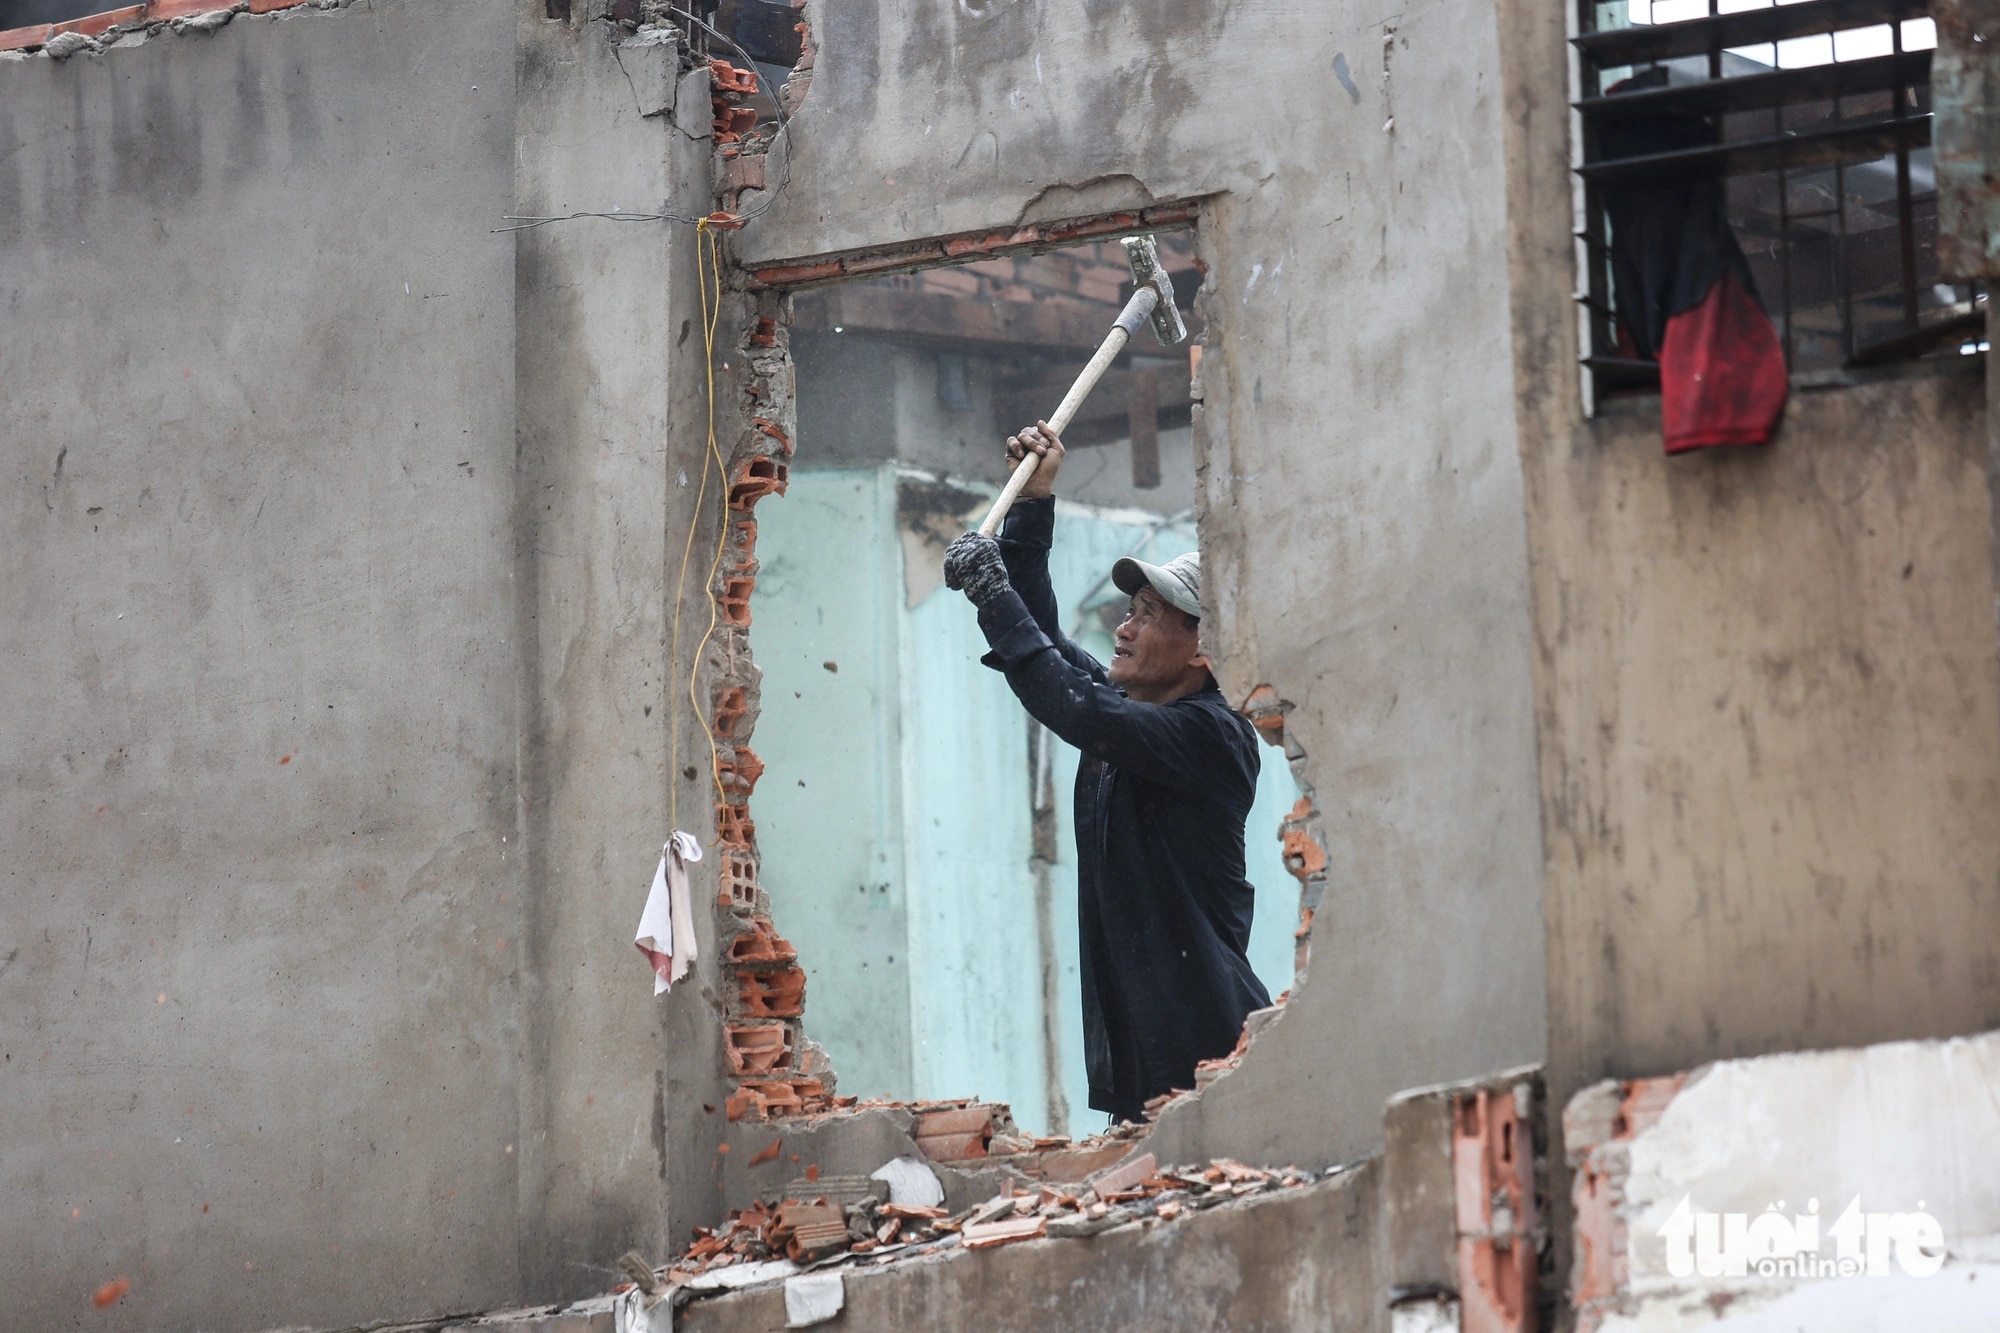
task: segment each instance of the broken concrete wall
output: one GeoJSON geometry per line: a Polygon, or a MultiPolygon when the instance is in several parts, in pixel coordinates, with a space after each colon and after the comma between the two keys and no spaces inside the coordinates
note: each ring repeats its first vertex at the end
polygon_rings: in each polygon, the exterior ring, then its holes
{"type": "Polygon", "coordinates": [[[1424,4],[1391,20],[1342,4],[1301,14],[1190,2],[1168,11],[1033,4],[940,8],[905,19],[870,1],[816,11],[817,65],[794,129],[790,184],[733,245],[751,266],[1202,197],[1200,251],[1210,267],[1203,412],[1196,429],[1212,635],[1226,689],[1238,701],[1267,681],[1294,706],[1288,718],[1325,811],[1330,866],[1311,983],[1238,1072],[1161,1125],[1172,1157],[1225,1151],[1269,1161],[1334,1161],[1375,1141],[1383,1099],[1400,1088],[1534,1059],[1541,1049],[1541,940],[1522,506],[1507,346],[1506,225],[1494,17],[1466,5],[1424,4]]]}
{"type": "MultiPolygon", "coordinates": [[[[0,282],[7,322],[6,658],[0,709],[14,809],[0,836],[12,888],[0,938],[0,1008],[8,1012],[0,1108],[23,1150],[7,1154],[1,1274],[16,1325],[163,1329],[340,1326],[601,1286],[607,1261],[707,1217],[719,1197],[704,1104],[721,1105],[715,1014],[694,986],[657,1003],[628,941],[671,811],[666,723],[687,683],[666,670],[670,541],[687,531],[702,455],[690,237],[656,224],[573,223],[517,238],[493,233],[512,212],[648,207],[707,181],[705,86],[684,134],[653,112],[674,99],[675,61],[610,48],[609,24],[551,24],[539,0],[515,6],[389,0],[128,35],[104,53],[0,60],[0,282]],[[94,1287],[122,1275],[131,1293],[101,1315],[88,1309],[94,1287]]],[[[705,835],[712,817],[705,771],[684,784],[681,822],[705,835]]],[[[700,574],[686,600],[706,624],[700,574]]]]}
{"type": "Polygon", "coordinates": [[[650,1274],[648,1289],[441,1324],[444,1333],[611,1333],[615,1329],[913,1328],[1339,1330],[1354,1333],[1523,1333],[1550,1326],[1538,1272],[1548,1249],[1540,1073],[1527,1068],[1398,1095],[1385,1112],[1381,1152],[1322,1172],[1263,1171],[1229,1160],[1175,1166],[1147,1154],[1114,1167],[1092,1154],[1063,1150],[935,1166],[947,1217],[883,1206],[883,1185],[863,1174],[871,1164],[921,1152],[927,1123],[991,1117],[992,1107],[914,1114],[906,1107],[884,1107],[730,1131],[736,1149],[765,1144],[729,1181],[732,1197],[793,1200],[734,1211],[727,1226],[702,1234],[684,1258],[650,1274]],[[875,1216],[897,1219],[877,1232],[875,1216]]]}
{"type": "Polygon", "coordinates": [[[2000,1033],[1953,1040],[1899,1043],[1726,1062],[1667,1076],[1596,1084],[1573,1097],[1563,1114],[1569,1162],[1576,1170],[1572,1310],[1583,1333],[1696,1329],[1765,1330],[1805,1328],[1832,1333],[1882,1328],[1983,1329],[1994,1323],[1993,1284],[2000,1278],[2000,1106],[2000,1033]]]}

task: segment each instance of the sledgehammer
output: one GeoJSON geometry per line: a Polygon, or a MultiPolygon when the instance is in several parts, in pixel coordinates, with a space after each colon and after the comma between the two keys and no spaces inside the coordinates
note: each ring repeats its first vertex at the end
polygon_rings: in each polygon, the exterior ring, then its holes
{"type": "MultiPolygon", "coordinates": [[[[1122,242],[1137,287],[1110,331],[1047,422],[1050,432],[1061,434],[1094,387],[1142,323],[1150,321],[1156,337],[1164,346],[1174,346],[1187,338],[1186,328],[1173,300],[1171,284],[1160,264],[1153,235],[1123,238],[1122,242]]],[[[990,538],[997,532],[1009,509],[1034,472],[1040,456],[1031,451],[1020,461],[977,531],[990,538]]]]}

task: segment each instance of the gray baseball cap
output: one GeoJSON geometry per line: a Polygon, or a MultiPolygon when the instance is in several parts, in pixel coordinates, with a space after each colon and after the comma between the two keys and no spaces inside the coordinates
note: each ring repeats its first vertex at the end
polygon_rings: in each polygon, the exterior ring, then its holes
{"type": "Polygon", "coordinates": [[[1199,594],[1201,577],[1199,552],[1190,552],[1176,557],[1162,565],[1156,565],[1130,557],[1121,558],[1114,565],[1111,576],[1116,588],[1132,596],[1148,585],[1169,603],[1187,614],[1198,618],[1201,614],[1199,594]]]}

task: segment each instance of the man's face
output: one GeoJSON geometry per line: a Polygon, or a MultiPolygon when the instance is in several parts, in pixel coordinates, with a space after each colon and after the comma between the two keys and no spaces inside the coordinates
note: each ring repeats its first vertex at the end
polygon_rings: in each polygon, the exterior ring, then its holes
{"type": "Polygon", "coordinates": [[[1205,682],[1207,666],[1200,656],[1198,624],[1160,597],[1152,588],[1144,588],[1133,597],[1128,615],[1114,632],[1115,651],[1107,672],[1111,682],[1124,689],[1129,697],[1146,702],[1164,702],[1192,692],[1205,682]]]}

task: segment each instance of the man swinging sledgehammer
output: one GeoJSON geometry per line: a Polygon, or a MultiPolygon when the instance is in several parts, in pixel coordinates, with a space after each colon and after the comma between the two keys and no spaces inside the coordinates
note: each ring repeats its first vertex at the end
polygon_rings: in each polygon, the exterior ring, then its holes
{"type": "Polygon", "coordinates": [[[1063,633],[1047,565],[1054,529],[1053,484],[1065,450],[1043,422],[1006,441],[1011,465],[1031,451],[1041,457],[996,540],[974,532],[956,539],[946,552],[945,581],[971,599],[991,649],[982,662],[1001,671],[1029,714],[1081,753],[1075,793],[1083,1025],[1091,1107],[1137,1122],[1149,1098],[1193,1086],[1196,1062],[1225,1055],[1235,1046],[1247,1014],[1271,1001],[1246,958],[1255,894],[1245,874],[1244,825],[1254,798],[1260,760],[1253,726],[1225,702],[1199,645],[1199,554],[1190,552],[1159,566],[1126,557],[1113,566],[1112,581],[1133,598],[1108,669],[1063,633]]]}

